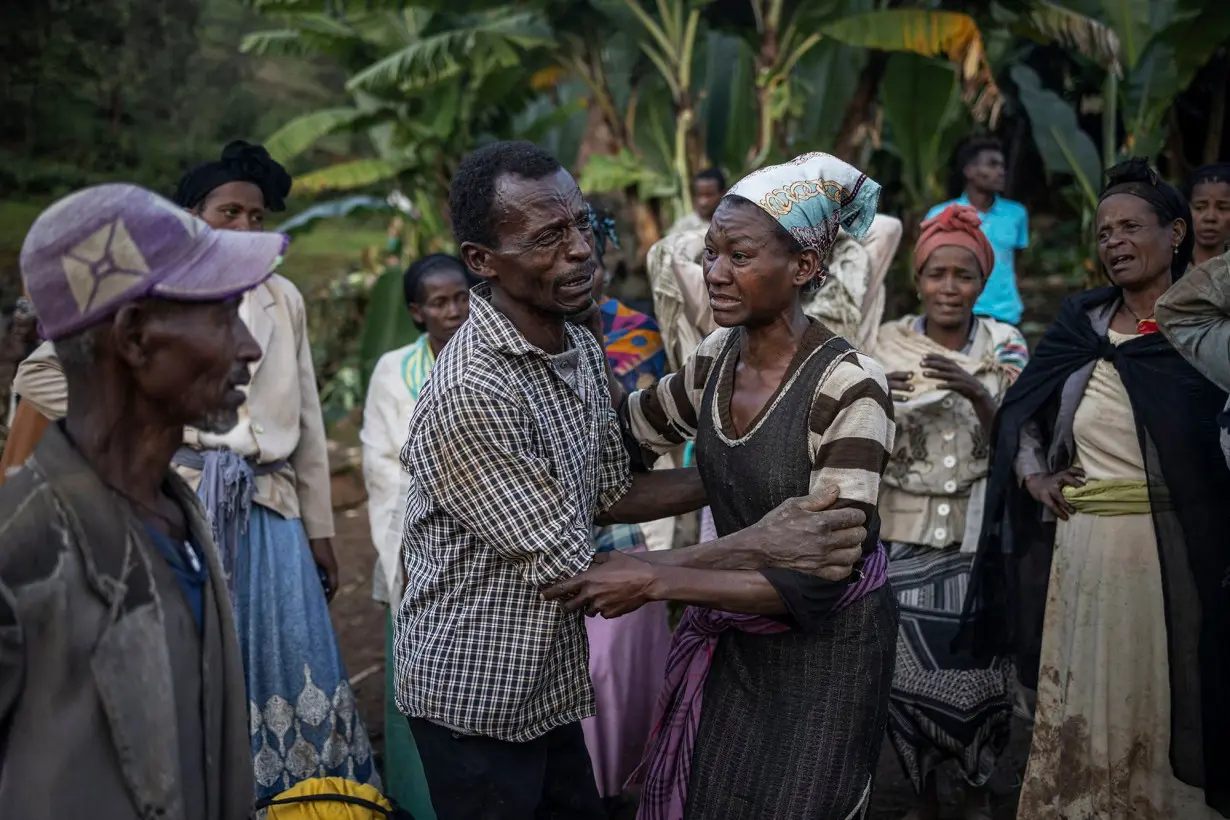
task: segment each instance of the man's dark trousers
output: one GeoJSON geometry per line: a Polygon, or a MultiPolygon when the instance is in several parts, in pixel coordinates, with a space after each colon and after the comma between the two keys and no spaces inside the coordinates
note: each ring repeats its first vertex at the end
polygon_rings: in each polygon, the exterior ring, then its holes
{"type": "Polygon", "coordinates": [[[481,736],[466,736],[425,720],[408,718],[426,776],[435,813],[439,820],[603,820],[606,816],[597,789],[592,765],[579,722],[565,725],[529,742],[514,743],[481,736]]]}

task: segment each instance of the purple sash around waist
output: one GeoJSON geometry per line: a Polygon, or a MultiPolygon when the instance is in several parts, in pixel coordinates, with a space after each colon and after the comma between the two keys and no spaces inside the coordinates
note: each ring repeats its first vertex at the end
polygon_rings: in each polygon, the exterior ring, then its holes
{"type": "MultiPolygon", "coordinates": [[[[729,628],[753,634],[768,635],[787,631],[788,627],[777,621],[765,617],[730,613],[699,607],[688,607],[674,633],[667,661],[665,682],[657,707],[658,717],[641,764],[629,779],[629,785],[644,783],[637,820],[683,820],[693,751],[701,717],[704,686],[719,636],[729,628]]],[[[886,582],[888,562],[885,548],[880,543],[874,552],[861,563],[862,578],[849,585],[832,611],[841,611],[882,586],[886,582]]]]}

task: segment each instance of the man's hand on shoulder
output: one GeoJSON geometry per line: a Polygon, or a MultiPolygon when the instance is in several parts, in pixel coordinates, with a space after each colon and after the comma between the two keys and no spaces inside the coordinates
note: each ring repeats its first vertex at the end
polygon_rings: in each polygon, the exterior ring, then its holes
{"type": "Polygon", "coordinates": [[[832,581],[842,581],[850,575],[855,564],[862,556],[862,546],[867,537],[866,515],[860,510],[850,508],[832,509],[838,499],[838,488],[829,486],[810,496],[787,500],[768,514],[751,529],[757,531],[753,545],[765,565],[799,570],[832,581]]]}

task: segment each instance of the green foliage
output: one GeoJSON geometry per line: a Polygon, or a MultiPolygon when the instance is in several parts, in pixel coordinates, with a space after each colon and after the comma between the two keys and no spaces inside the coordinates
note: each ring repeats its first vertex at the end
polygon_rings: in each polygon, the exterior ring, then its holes
{"type": "Polygon", "coordinates": [[[369,300],[369,277],[362,273],[353,273],[330,281],[307,292],[308,324],[311,338],[313,360],[321,402],[326,424],[334,424],[363,402],[359,340],[369,300]]]}
{"type": "Polygon", "coordinates": [[[84,185],[120,178],[169,192],[187,167],[217,155],[222,145],[233,138],[258,138],[266,118],[279,119],[307,101],[319,100],[322,89],[314,66],[298,66],[291,78],[263,59],[236,55],[235,41],[252,22],[237,0],[61,0],[8,4],[0,30],[0,48],[5,57],[0,82],[0,195],[57,196],[84,185]]]}
{"type": "Polygon", "coordinates": [[[389,161],[378,159],[360,159],[334,165],[295,177],[295,188],[298,193],[318,193],[323,191],[336,190],[342,191],[359,189],[396,178],[400,172],[411,165],[413,158],[408,155],[396,161],[389,161]]]}
{"type": "Polygon", "coordinates": [[[596,193],[621,191],[628,188],[636,188],[639,196],[645,199],[670,196],[677,192],[676,180],[647,166],[641,159],[626,149],[615,155],[599,155],[592,157],[583,170],[579,183],[583,190],[596,193]]]}
{"type": "Polygon", "coordinates": [[[913,209],[919,211],[944,197],[944,176],[947,159],[964,129],[957,77],[951,65],[902,51],[889,57],[882,83],[881,100],[890,137],[886,147],[902,161],[902,183],[909,195],[913,209]]]}
{"type": "Polygon", "coordinates": [[[356,108],[345,107],[316,110],[295,118],[288,122],[264,140],[264,144],[272,157],[282,163],[288,162],[301,154],[321,139],[326,136],[356,123],[364,116],[364,112],[356,108]]]}
{"type": "Polygon", "coordinates": [[[1079,214],[1080,236],[1065,249],[1054,248],[1050,251],[1049,270],[1061,272],[1069,280],[1084,274],[1083,263],[1090,258],[1093,245],[1093,221],[1102,184],[1102,162],[1093,140],[1078,124],[1074,109],[1054,92],[1043,88],[1036,73],[1025,64],[1012,67],[1011,76],[1017,86],[1019,98],[1029,118],[1034,140],[1048,172],[1071,176],[1073,185],[1064,191],[1074,213],[1079,214]]]}
{"type": "Polygon", "coordinates": [[[364,133],[376,157],[352,155],[298,177],[295,187],[306,192],[360,189],[396,180],[407,188],[426,188],[443,200],[455,163],[489,134],[507,134],[517,116],[537,94],[529,87],[527,71],[537,64],[525,57],[551,44],[547,27],[538,11],[501,7],[454,13],[415,5],[383,3],[321,10],[318,3],[264,3],[260,8],[276,13],[283,27],[247,38],[246,49],[325,56],[337,61],[351,72],[346,84],[355,105],[311,112],[283,125],[270,139],[279,150],[298,155],[334,133],[364,133]]]}
{"type": "Polygon", "coordinates": [[[1156,156],[1166,139],[1166,116],[1176,97],[1188,87],[1199,70],[1230,37],[1230,3],[1205,3],[1200,0],[1066,0],[1060,3],[1034,1],[1025,20],[1035,30],[1045,31],[1074,46],[1109,73],[1104,93],[1103,162],[1107,165],[1126,155],[1156,156]],[[1122,145],[1118,144],[1117,130],[1121,119],[1126,135],[1122,145]]]}
{"type": "Polygon", "coordinates": [[[1096,206],[1097,196],[1101,186],[1102,166],[1095,143],[1079,126],[1074,109],[1053,91],[1042,88],[1038,75],[1028,66],[1021,64],[1013,67],[1010,73],[1017,87],[1020,100],[1029,118],[1035,143],[1049,172],[1066,174],[1074,177],[1087,202],[1096,206]]]}
{"type": "Polygon", "coordinates": [[[1074,50],[1118,76],[1122,77],[1121,50],[1120,38],[1114,29],[1083,13],[1043,0],[1035,0],[1029,4],[1018,29],[1040,41],[1054,41],[1074,50]]]}
{"type": "Polygon", "coordinates": [[[450,28],[432,33],[420,30],[417,38],[400,49],[371,64],[351,77],[347,85],[349,90],[379,93],[395,89],[408,93],[417,92],[455,78],[466,72],[483,75],[516,67],[523,50],[550,44],[549,33],[540,16],[533,12],[498,10],[460,19],[450,28]]]}
{"type": "Polygon", "coordinates": [[[403,270],[392,268],[379,276],[370,292],[359,344],[360,358],[361,386],[365,394],[372,373],[379,358],[387,352],[411,343],[420,335],[406,308],[403,285],[403,270]]]}

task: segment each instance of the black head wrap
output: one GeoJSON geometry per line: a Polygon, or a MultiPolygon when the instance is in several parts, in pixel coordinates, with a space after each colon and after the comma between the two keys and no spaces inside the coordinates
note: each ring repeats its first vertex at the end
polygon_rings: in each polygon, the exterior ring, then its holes
{"type": "Polygon", "coordinates": [[[175,202],[185,208],[194,209],[201,204],[212,191],[224,184],[239,181],[252,183],[261,189],[267,211],[276,212],[285,210],[285,197],[290,193],[292,178],[284,167],[272,159],[265,147],[238,140],[225,146],[220,160],[203,163],[187,172],[180,180],[173,198],[175,202]]]}
{"type": "Polygon", "coordinates": [[[1193,171],[1189,178],[1185,187],[1185,193],[1190,201],[1197,185],[1209,183],[1225,183],[1230,184],[1230,162],[1219,162],[1200,166],[1193,171]]]}
{"type": "Polygon", "coordinates": [[[1145,200],[1152,208],[1162,223],[1166,224],[1182,219],[1186,227],[1184,238],[1172,257],[1172,275],[1176,279],[1183,275],[1191,261],[1194,245],[1193,221],[1189,204],[1186,198],[1178,189],[1161,179],[1145,158],[1136,157],[1115,165],[1107,171],[1107,183],[1100,196],[1099,203],[1114,194],[1129,194],[1145,200]]]}

